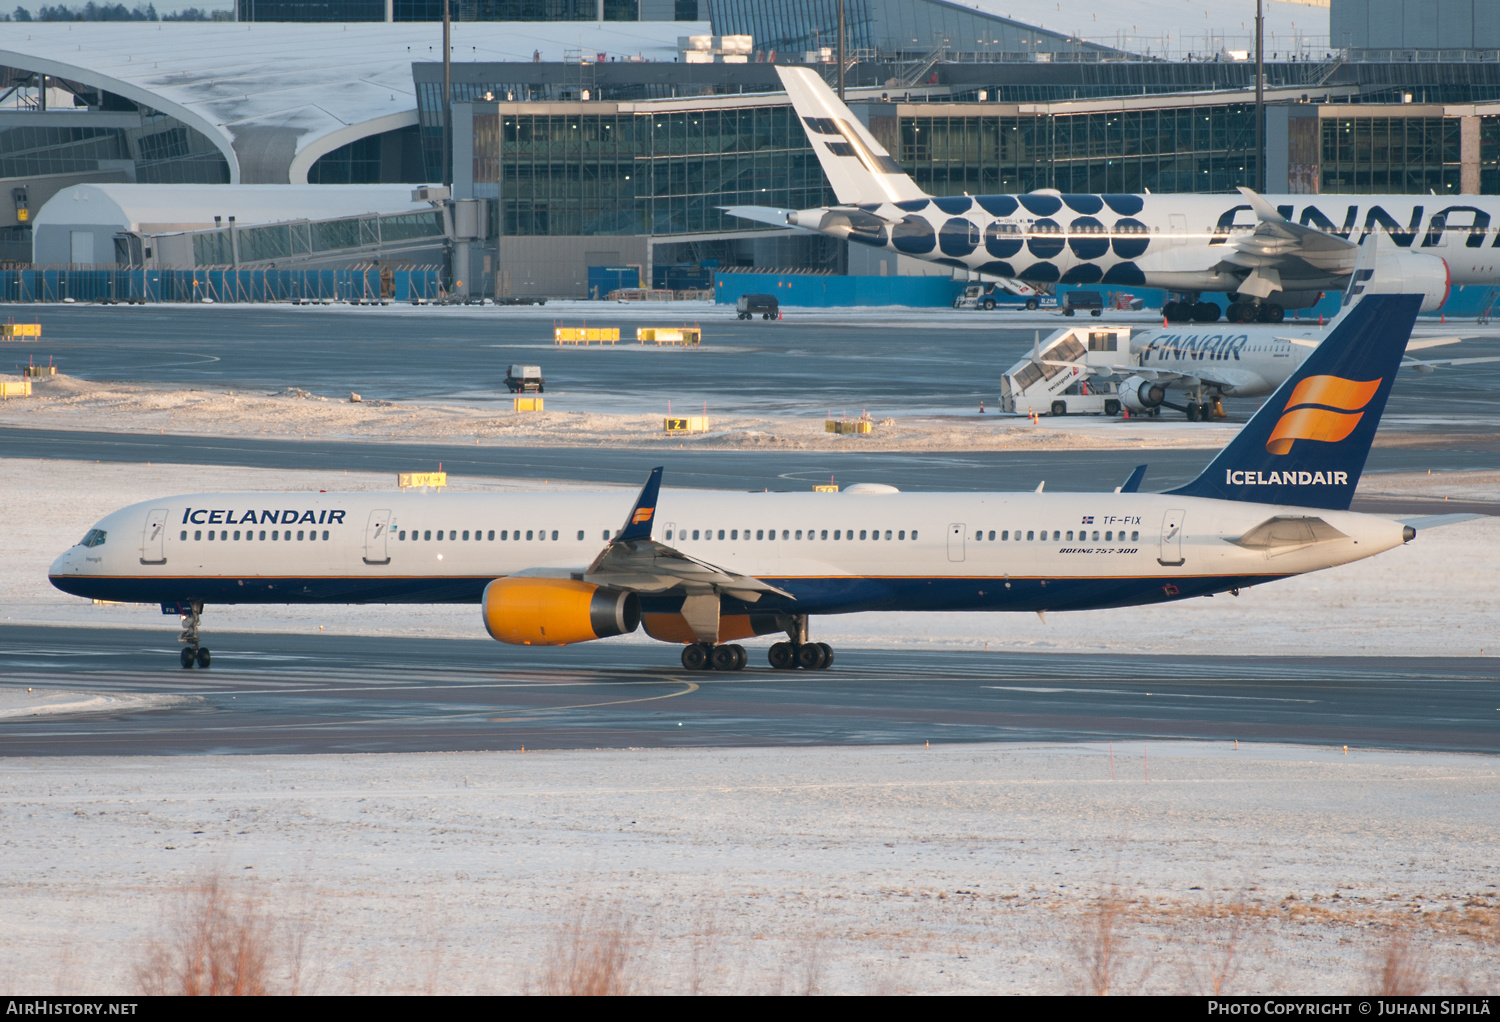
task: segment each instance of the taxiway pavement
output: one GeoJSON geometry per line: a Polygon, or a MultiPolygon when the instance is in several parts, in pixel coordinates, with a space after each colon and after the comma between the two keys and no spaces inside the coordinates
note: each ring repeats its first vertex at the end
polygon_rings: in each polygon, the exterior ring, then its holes
{"type": "Polygon", "coordinates": [[[840,650],[831,670],[813,673],[773,671],[760,645],[750,648],[750,668],[733,674],[683,671],[673,646],[606,642],[560,650],[501,647],[489,641],[210,633],[214,667],[182,671],[168,628],[160,635],[125,630],[0,626],[0,685],[17,696],[20,689],[182,698],[175,706],[127,712],[0,718],[0,753],[7,756],[244,753],[340,753],[547,748],[915,744],[924,742],[1229,740],[1500,753],[1494,658],[1235,657],[840,650]]]}

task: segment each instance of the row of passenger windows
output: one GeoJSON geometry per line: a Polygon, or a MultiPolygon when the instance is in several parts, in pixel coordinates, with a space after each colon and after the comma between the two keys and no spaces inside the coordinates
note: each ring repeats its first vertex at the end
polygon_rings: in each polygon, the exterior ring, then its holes
{"type": "MultiPolygon", "coordinates": [[[[207,530],[207,541],[238,541],[242,539],[242,530],[233,530],[232,535],[230,530],[207,530]]],[[[268,537],[272,541],[290,541],[294,538],[292,530],[271,530],[268,537]]],[[[318,530],[296,530],[295,539],[299,541],[313,541],[319,539],[318,530]]],[[[255,540],[257,536],[256,530],[243,530],[243,539],[247,541],[255,540]]],[[[204,539],[203,530],[193,530],[193,540],[199,541],[204,539]]],[[[259,530],[258,539],[264,541],[268,538],[267,530],[259,530]]],[[[322,530],[321,540],[329,540],[329,530],[322,530]]],[[[188,530],[182,530],[180,539],[188,540],[188,530]]]]}
{"type": "MultiPolygon", "coordinates": [[[[397,541],[431,541],[435,538],[433,530],[409,530],[398,530],[397,541]]],[[[471,541],[471,530],[440,530],[436,531],[436,540],[461,541],[471,541]]],[[[523,537],[523,531],[513,530],[499,530],[500,541],[520,541],[523,537]]],[[[549,538],[547,529],[541,530],[525,530],[523,539],[544,541],[549,538]]],[[[472,530],[472,541],[486,540],[485,530],[472,530]]],[[[494,542],[498,536],[496,530],[488,530],[487,539],[494,542]]],[[[550,539],[554,541],[559,540],[560,530],[550,530],[550,539]]],[[[585,530],[577,530],[577,540],[582,541],[585,537],[585,530]]],[[[602,539],[609,540],[609,534],[606,529],[602,539]]]]}
{"type": "MultiPolygon", "coordinates": [[[[432,530],[402,530],[398,530],[397,541],[442,541],[446,538],[451,541],[484,540],[495,541],[498,535],[494,530],[443,530],[432,530]]],[[[745,539],[766,540],[774,540],[778,537],[775,529],[739,530],[691,530],[691,540],[740,540],[742,530],[745,539]]],[[[805,540],[830,539],[830,530],[785,530],[780,530],[780,539],[788,540],[805,540]]],[[[500,541],[519,541],[523,539],[523,530],[499,530],[498,537],[500,541]]],[[[549,530],[524,530],[524,540],[549,540],[549,530]]],[[[834,540],[855,540],[856,530],[834,529],[831,534],[834,540]]],[[[883,530],[884,540],[907,540],[907,530],[883,530]]],[[[881,540],[882,530],[870,530],[858,530],[857,539],[881,540]]],[[[689,529],[676,530],[676,538],[680,541],[689,539],[689,529]]],[[[557,541],[560,536],[560,530],[550,530],[550,540],[557,541]]],[[[674,537],[674,530],[667,529],[664,538],[670,542],[674,537]]],[[[610,532],[604,529],[600,538],[607,542],[610,538],[610,532]]],[[[585,537],[585,530],[578,530],[576,538],[582,542],[585,537]]],[[[918,539],[918,530],[910,530],[910,540],[918,539]]]]}
{"type": "MultiPolygon", "coordinates": [[[[739,540],[742,531],[746,540],[751,539],[752,529],[710,530],[691,530],[690,539],[703,540],[723,539],[739,540]]],[[[805,540],[830,540],[830,529],[814,530],[805,530],[805,540]]],[[[755,529],[753,539],[758,540],[777,540],[777,529],[755,529]]],[[[836,529],[832,531],[832,540],[856,540],[856,530],[850,529],[844,530],[836,529]]],[[[859,540],[881,540],[882,529],[868,530],[858,530],[857,536],[859,540]]],[[[907,540],[907,531],[885,529],[882,534],[885,540],[907,540]]],[[[782,540],[804,540],[804,530],[783,530],[779,532],[782,540]]],[[[677,537],[679,541],[689,539],[689,529],[678,530],[677,537]]],[[[665,540],[673,540],[673,530],[669,529],[665,532],[665,540]]],[[[919,531],[911,529],[910,540],[917,540],[919,531]]]]}
{"type": "MultiPolygon", "coordinates": [[[[1049,530],[1025,530],[1024,541],[1049,541],[1049,530]]],[[[1050,530],[1050,541],[1074,541],[1075,535],[1074,530],[1050,530]]],[[[1117,536],[1115,530],[1104,530],[1103,535],[1103,542],[1126,542],[1126,530],[1119,530],[1117,536]]],[[[1000,530],[998,534],[998,541],[1023,541],[1023,531],[1000,530]]],[[[1089,530],[1077,530],[1077,541],[1090,541],[1089,530]]],[[[985,530],[976,530],[974,537],[975,541],[983,541],[987,538],[985,530]]],[[[1132,531],[1129,536],[1129,542],[1139,542],[1139,531],[1132,531]]],[[[997,541],[997,530],[988,530],[987,540],[997,541]]],[[[1091,541],[1101,541],[1101,534],[1099,530],[1093,530],[1091,541]]]]}

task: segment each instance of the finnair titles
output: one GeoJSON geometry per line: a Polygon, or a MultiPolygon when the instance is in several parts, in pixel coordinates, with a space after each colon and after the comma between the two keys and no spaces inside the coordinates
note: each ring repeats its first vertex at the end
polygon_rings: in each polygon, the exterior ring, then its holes
{"type": "Polygon", "coordinates": [[[1022,194],[933,197],[913,182],[813,70],[776,67],[838,201],[835,206],[794,211],[752,206],[726,207],[732,215],[784,227],[790,226],[990,276],[1035,284],[1148,286],[1173,292],[1163,311],[1169,320],[1213,322],[1222,314],[1217,303],[1200,300],[1204,292],[1227,293],[1231,321],[1280,323],[1287,310],[1311,307],[1323,292],[1345,288],[1360,244],[1366,236],[1381,235],[1397,246],[1390,270],[1406,280],[1392,292],[1423,294],[1423,312],[1441,307],[1451,285],[1500,283],[1500,198],[1384,195],[1342,199],[1296,195],[1261,196],[1241,187],[1241,198],[1186,194],[1065,194],[1049,188],[1022,194]]]}

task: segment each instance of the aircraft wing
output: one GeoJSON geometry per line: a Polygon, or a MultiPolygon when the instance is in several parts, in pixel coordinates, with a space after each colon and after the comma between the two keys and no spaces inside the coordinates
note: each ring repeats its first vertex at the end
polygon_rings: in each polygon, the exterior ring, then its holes
{"type": "Polygon", "coordinates": [[[1477,357],[1457,359],[1435,360],[1427,360],[1408,357],[1403,359],[1400,367],[1414,369],[1420,373],[1429,373],[1438,368],[1448,368],[1456,366],[1500,362],[1500,355],[1491,357],[1477,357]]]}
{"type": "Polygon", "coordinates": [[[1129,377],[1138,376],[1149,381],[1170,384],[1184,380],[1190,385],[1199,382],[1229,387],[1250,386],[1264,382],[1258,375],[1248,370],[1237,370],[1231,367],[1220,367],[1209,364],[1196,365],[1190,370],[1173,370],[1132,365],[1099,365],[1059,361],[1041,360],[1046,364],[1065,366],[1080,369],[1080,375],[1129,377]]]}
{"type": "Polygon", "coordinates": [[[1288,220],[1259,194],[1241,185],[1238,189],[1250,203],[1260,222],[1252,233],[1229,242],[1224,258],[1226,263],[1251,271],[1240,291],[1264,297],[1281,288],[1282,277],[1293,279],[1348,275],[1353,272],[1359,251],[1358,245],[1343,238],[1288,220]]]}
{"type": "Polygon", "coordinates": [[[757,602],[763,593],[770,592],[793,599],[792,594],[754,578],[736,573],[690,556],[651,537],[663,468],[657,467],[651,473],[620,532],[583,572],[582,581],[626,590],[657,592],[679,587],[697,593],[721,593],[749,602],[757,602]]]}

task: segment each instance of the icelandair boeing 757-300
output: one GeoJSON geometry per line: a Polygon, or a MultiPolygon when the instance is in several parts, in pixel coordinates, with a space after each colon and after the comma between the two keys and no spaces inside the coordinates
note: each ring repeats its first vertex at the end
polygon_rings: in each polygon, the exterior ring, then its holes
{"type": "Polygon", "coordinates": [[[213,603],[476,603],[490,636],[513,645],[563,645],[644,630],[655,639],[683,645],[682,662],[689,669],[739,670],[747,658],[737,639],[786,632],[768,651],[774,668],[826,669],[834,652],[808,635],[810,617],[853,612],[1062,611],[1154,604],[1225,592],[1362,559],[1411,541],[1416,528],[1472,516],[1401,520],[1347,511],[1422,300],[1416,295],[1379,294],[1361,300],[1195,480],[1166,493],[1137,493],[1143,469],[1113,493],[900,493],[887,486],[855,485],[840,493],[738,493],[661,490],[661,468],[654,469],[633,505],[619,494],[201,494],[148,501],[109,514],[51,566],[51,582],[67,593],[104,600],[157,603],[184,617],[182,666],[209,666],[210,654],[199,642],[199,614],[213,603]]]}

